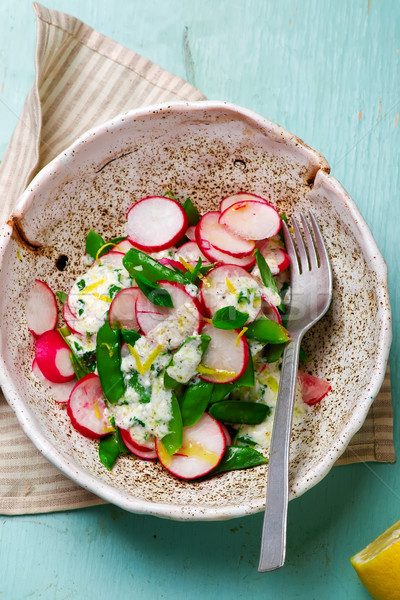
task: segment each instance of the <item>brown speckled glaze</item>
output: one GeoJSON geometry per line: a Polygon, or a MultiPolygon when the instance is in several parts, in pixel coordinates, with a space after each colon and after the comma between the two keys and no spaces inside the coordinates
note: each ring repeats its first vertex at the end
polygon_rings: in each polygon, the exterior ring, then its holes
{"type": "Polygon", "coordinates": [[[330,176],[327,162],[293,135],[252,112],[225,103],[205,102],[167,105],[130,112],[86,134],[39,173],[22,197],[13,217],[1,232],[1,349],[0,382],[26,433],[49,460],[68,476],[100,496],[128,510],[177,519],[224,519],[263,510],[267,467],[227,473],[205,481],[193,482],[179,481],[156,464],[122,456],[110,474],[97,459],[97,443],[83,438],[72,428],[64,406],[57,405],[30,373],[35,344],[27,330],[24,306],[27,294],[35,277],[46,281],[53,289],[66,291],[82,269],[81,258],[88,229],[92,228],[107,238],[125,234],[125,214],[134,201],[146,195],[162,195],[167,186],[182,200],[190,195],[202,212],[215,208],[222,197],[242,190],[268,197],[276,206],[289,214],[311,207],[319,220],[330,255],[334,274],[334,303],[325,318],[309,333],[305,341],[309,371],[330,381],[333,389],[292,432],[290,479],[291,497],[298,496],[323,478],[361,425],[383,379],[391,338],[390,311],[386,278],[386,266],[367,227],[354,204],[337,181],[330,176]],[[63,272],[55,267],[60,254],[69,257],[63,272]]]}

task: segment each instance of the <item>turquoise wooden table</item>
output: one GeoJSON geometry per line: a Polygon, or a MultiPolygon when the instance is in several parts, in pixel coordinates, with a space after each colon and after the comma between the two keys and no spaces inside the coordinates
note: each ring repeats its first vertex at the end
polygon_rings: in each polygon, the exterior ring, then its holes
{"type": "MultiPolygon", "coordinates": [[[[399,161],[400,135],[399,115],[400,107],[400,5],[398,0],[279,0],[168,0],[85,0],[48,0],[47,7],[73,14],[109,36],[193,83],[210,99],[226,100],[251,108],[295,133],[327,158],[334,176],[345,186],[363,213],[389,265],[394,340],[391,353],[396,449],[400,453],[398,426],[400,383],[400,316],[400,263],[398,256],[400,194],[399,161]]],[[[322,482],[289,506],[287,565],[282,570],[267,574],[257,573],[262,515],[215,523],[181,523],[130,514],[110,505],[69,512],[32,516],[0,517],[0,596],[6,600],[120,598],[150,599],[255,598],[273,599],[360,600],[369,598],[350,565],[348,558],[400,517],[400,466],[368,463],[334,468],[322,482]]],[[[0,156],[5,149],[34,76],[35,17],[29,0],[2,0],[0,7],[0,156]]]]}

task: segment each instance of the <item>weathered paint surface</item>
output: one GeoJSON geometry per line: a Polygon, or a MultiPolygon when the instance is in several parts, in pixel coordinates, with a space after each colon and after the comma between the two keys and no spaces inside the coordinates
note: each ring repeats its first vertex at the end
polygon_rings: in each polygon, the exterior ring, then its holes
{"type": "MultiPolygon", "coordinates": [[[[399,165],[400,129],[398,124],[400,105],[400,7],[397,0],[357,0],[343,4],[336,1],[254,0],[196,0],[192,2],[149,0],[115,0],[112,4],[103,0],[51,0],[46,5],[75,15],[103,32],[198,86],[210,98],[235,102],[259,112],[299,136],[327,158],[333,173],[355,199],[388,263],[394,324],[391,364],[399,364],[400,304],[400,268],[398,258],[399,165]]],[[[348,558],[400,517],[400,482],[397,465],[368,465],[335,468],[319,485],[290,505],[287,565],[282,571],[263,575],[256,573],[262,515],[221,523],[177,523],[129,514],[110,506],[47,515],[1,518],[0,595],[8,600],[27,598],[66,600],[80,598],[133,597],[137,600],[153,598],[232,598],[365,600],[368,596],[350,566],[348,558]]],[[[0,4],[0,155],[4,152],[34,74],[33,58],[35,31],[34,14],[29,0],[3,0],[0,4]]],[[[392,368],[395,411],[400,392],[400,374],[392,368]]],[[[394,432],[396,447],[400,452],[398,431],[394,432]]]]}

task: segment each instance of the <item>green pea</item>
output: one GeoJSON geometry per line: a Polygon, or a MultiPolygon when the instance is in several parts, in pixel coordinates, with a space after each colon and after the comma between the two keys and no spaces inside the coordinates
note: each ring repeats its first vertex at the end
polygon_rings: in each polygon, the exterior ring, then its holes
{"type": "Polygon", "coordinates": [[[214,404],[209,409],[209,414],[219,421],[223,422],[255,425],[263,422],[270,413],[270,407],[264,404],[252,402],[238,401],[226,401],[222,401],[214,404]]]}

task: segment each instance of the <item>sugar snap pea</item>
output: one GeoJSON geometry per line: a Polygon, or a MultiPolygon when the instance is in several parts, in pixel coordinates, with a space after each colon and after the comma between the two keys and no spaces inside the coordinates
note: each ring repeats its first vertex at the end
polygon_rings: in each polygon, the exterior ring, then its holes
{"type": "Polygon", "coordinates": [[[245,334],[247,338],[258,340],[264,343],[279,344],[289,341],[289,336],[287,330],[281,325],[267,318],[260,318],[248,325],[248,328],[245,334]]]}
{"type": "Polygon", "coordinates": [[[108,401],[114,405],[123,395],[125,391],[125,386],[123,374],[121,370],[121,334],[119,329],[111,329],[107,318],[105,324],[98,330],[96,347],[97,365],[98,372],[103,392],[108,401]]]}
{"type": "Polygon", "coordinates": [[[132,248],[125,255],[123,259],[123,265],[127,270],[131,277],[135,278],[137,274],[141,275],[150,282],[153,283],[157,281],[170,281],[180,283],[185,285],[191,282],[184,273],[170,268],[162,264],[150,256],[139,250],[132,248]]]}
{"type": "Polygon", "coordinates": [[[181,447],[183,442],[183,429],[182,418],[180,409],[178,401],[174,393],[172,393],[171,404],[171,411],[172,417],[169,422],[168,427],[170,432],[162,438],[162,441],[168,454],[171,455],[178,451],[181,447]]]}
{"type": "Polygon", "coordinates": [[[231,423],[236,423],[253,425],[261,423],[270,413],[270,407],[264,404],[252,402],[223,400],[212,405],[209,410],[210,415],[219,421],[231,423]]]}
{"type": "Polygon", "coordinates": [[[183,425],[185,427],[193,425],[199,420],[205,411],[210,401],[212,392],[215,384],[204,381],[200,381],[187,387],[180,403],[183,425]]]}

